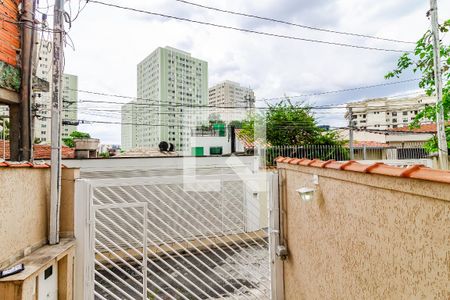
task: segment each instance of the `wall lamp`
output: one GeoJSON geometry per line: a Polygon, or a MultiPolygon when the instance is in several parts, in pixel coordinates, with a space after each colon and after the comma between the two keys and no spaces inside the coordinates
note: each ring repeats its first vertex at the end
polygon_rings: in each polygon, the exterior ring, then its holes
{"type": "Polygon", "coordinates": [[[318,186],[319,182],[318,175],[313,175],[312,182],[314,186],[315,187],[303,187],[296,190],[300,196],[303,202],[309,202],[313,200],[314,199],[314,195],[316,191],[316,186],[318,186]]]}
{"type": "Polygon", "coordinates": [[[303,202],[309,202],[313,200],[314,198],[315,188],[312,188],[304,187],[296,190],[299,194],[303,202]]]}

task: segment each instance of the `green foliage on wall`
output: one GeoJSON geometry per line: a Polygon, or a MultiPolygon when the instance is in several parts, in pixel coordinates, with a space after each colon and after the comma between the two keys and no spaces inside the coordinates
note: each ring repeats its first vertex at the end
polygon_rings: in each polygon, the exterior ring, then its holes
{"type": "Polygon", "coordinates": [[[21,80],[21,76],[20,71],[19,69],[8,64],[0,61],[0,87],[18,92],[20,88],[21,80]]]}

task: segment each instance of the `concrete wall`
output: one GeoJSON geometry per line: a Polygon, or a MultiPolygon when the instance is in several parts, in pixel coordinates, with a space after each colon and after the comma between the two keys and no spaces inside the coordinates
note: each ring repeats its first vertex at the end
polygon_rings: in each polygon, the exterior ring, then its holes
{"type": "Polygon", "coordinates": [[[38,247],[45,243],[47,238],[47,200],[49,196],[50,186],[49,187],[50,172],[49,168],[40,169],[34,168],[0,168],[0,257],[0,265],[5,262],[17,256],[20,257],[24,249],[28,247],[38,247]]]}
{"type": "MultiPolygon", "coordinates": [[[[20,258],[31,251],[36,249],[47,242],[48,222],[48,208],[50,189],[50,168],[34,168],[24,167],[20,168],[8,167],[0,167],[0,267],[7,265],[20,258]]],[[[68,169],[63,169],[61,209],[61,230],[65,236],[73,236],[73,180],[70,179],[75,171],[68,169]]]]}
{"type": "Polygon", "coordinates": [[[231,142],[228,137],[228,136],[223,137],[217,136],[193,136],[195,137],[191,137],[191,141],[190,148],[186,151],[185,155],[192,155],[192,153],[191,148],[196,147],[203,147],[204,149],[204,155],[209,157],[210,153],[210,147],[222,147],[222,154],[230,154],[231,152],[231,142]]]}
{"type": "Polygon", "coordinates": [[[281,187],[282,205],[286,212],[282,222],[289,255],[284,264],[285,299],[411,299],[423,298],[434,299],[448,299],[450,288],[450,185],[437,182],[347,171],[317,168],[295,165],[281,164],[279,170],[283,183],[281,187]],[[313,187],[313,174],[319,175],[319,183],[313,202],[302,202],[296,189],[306,186],[313,187]]]}

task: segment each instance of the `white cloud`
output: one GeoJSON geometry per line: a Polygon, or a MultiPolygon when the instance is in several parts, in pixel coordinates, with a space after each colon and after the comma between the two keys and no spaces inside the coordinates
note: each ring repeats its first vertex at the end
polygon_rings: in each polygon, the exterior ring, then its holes
{"type": "MultiPolygon", "coordinates": [[[[136,92],[136,64],[158,47],[170,45],[192,53],[196,57],[206,60],[209,64],[209,84],[228,79],[254,88],[258,98],[273,97],[347,88],[384,82],[383,75],[394,67],[399,53],[394,53],[339,47],[261,36],[166,19],[106,7],[90,2],[73,25],[70,35],[76,46],[76,52],[66,48],[66,72],[79,75],[79,89],[134,96],[136,92]]],[[[192,0],[202,4],[267,16],[314,26],[412,41],[416,40],[430,25],[425,15],[428,7],[428,1],[410,0],[362,0],[318,1],[266,0],[258,1],[224,0],[210,1],[192,0]]],[[[216,23],[249,28],[260,31],[376,47],[406,49],[414,46],[329,34],[218,13],[197,8],[173,1],[115,0],[107,2],[216,23]]],[[[366,97],[382,96],[416,89],[414,82],[400,85],[304,99],[316,104],[341,103],[366,97]]],[[[80,129],[86,130],[106,143],[120,143],[120,125],[82,125],[80,129]]],[[[344,124],[342,116],[337,111],[329,115],[320,115],[320,123],[344,124]]],[[[120,121],[120,115],[116,113],[104,118],[80,112],[79,119],[120,121]]],[[[439,1],[441,18],[449,18],[450,1],[439,1]]],[[[126,102],[125,99],[109,98],[79,93],[80,99],[94,99],[126,102]]],[[[98,105],[112,109],[120,109],[119,105],[98,105]]]]}

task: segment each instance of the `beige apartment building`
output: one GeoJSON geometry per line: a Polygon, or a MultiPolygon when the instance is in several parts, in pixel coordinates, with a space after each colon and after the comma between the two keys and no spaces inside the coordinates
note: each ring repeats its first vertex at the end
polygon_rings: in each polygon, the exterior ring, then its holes
{"type": "Polygon", "coordinates": [[[422,95],[414,98],[379,98],[366,100],[347,104],[347,111],[345,117],[352,120],[352,125],[357,129],[375,129],[382,130],[403,127],[411,123],[419,112],[427,106],[435,104],[435,98],[422,95]]]}
{"type": "Polygon", "coordinates": [[[228,123],[234,120],[244,120],[255,106],[255,95],[253,90],[249,88],[243,87],[238,83],[228,80],[215,85],[209,89],[209,106],[211,106],[211,113],[219,117],[219,119],[228,123]]]}

